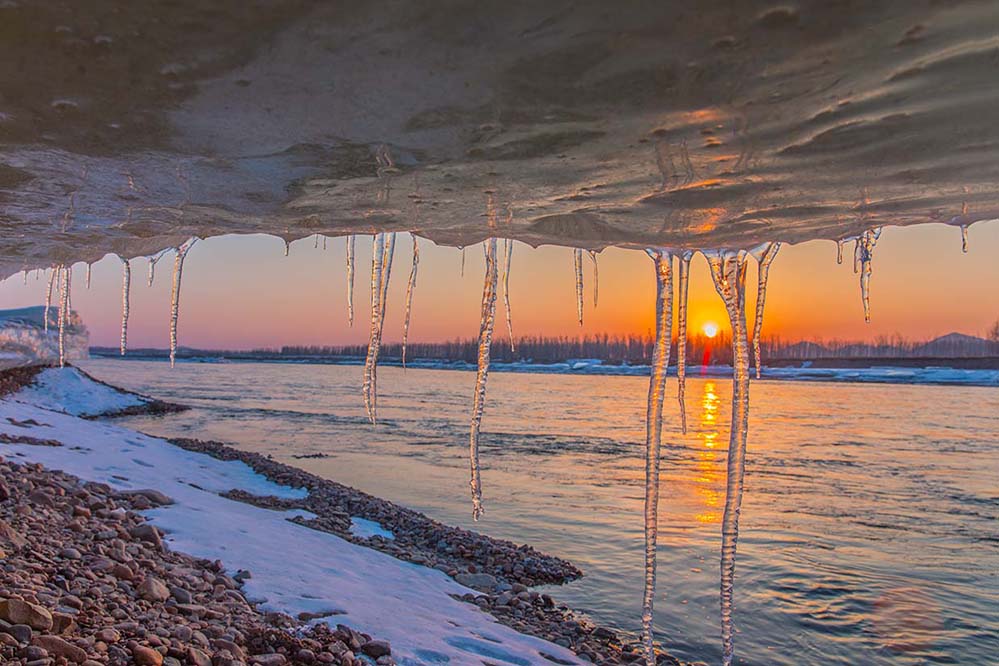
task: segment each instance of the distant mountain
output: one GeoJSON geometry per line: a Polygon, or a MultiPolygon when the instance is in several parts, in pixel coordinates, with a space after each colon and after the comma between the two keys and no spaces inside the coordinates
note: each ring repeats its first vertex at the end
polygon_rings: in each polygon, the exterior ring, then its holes
{"type": "Polygon", "coordinates": [[[936,357],[981,356],[986,356],[999,353],[999,345],[986,339],[956,332],[952,332],[913,348],[911,355],[915,356],[936,357]]]}

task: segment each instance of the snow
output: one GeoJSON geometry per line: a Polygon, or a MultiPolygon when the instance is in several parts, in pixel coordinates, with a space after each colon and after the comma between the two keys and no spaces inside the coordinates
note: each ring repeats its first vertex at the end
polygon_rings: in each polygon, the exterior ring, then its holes
{"type": "Polygon", "coordinates": [[[355,536],[362,538],[370,538],[374,536],[379,536],[389,540],[394,540],[394,534],[389,530],[383,527],[380,523],[359,517],[351,517],[351,523],[350,532],[355,536]]]}
{"type": "Polygon", "coordinates": [[[42,372],[42,384],[0,401],[0,432],[24,434],[25,430],[7,419],[39,421],[37,436],[62,441],[63,447],[4,445],[0,450],[7,459],[37,463],[124,490],[155,488],[175,499],[175,504],[147,512],[153,523],[165,531],[171,548],[199,557],[222,560],[233,574],[242,568],[253,572],[244,589],[250,598],[260,602],[263,609],[288,613],[344,611],[330,619],[391,642],[397,662],[405,666],[442,663],[480,666],[485,661],[496,664],[551,664],[541,652],[573,664],[581,663],[569,650],[503,626],[473,605],[451,598],[470,591],[439,571],[410,563],[286,520],[295,513],[268,510],[221,497],[219,493],[236,488],[260,495],[301,498],[307,491],[275,484],[238,461],[224,462],[106,422],[82,420],[64,412],[96,414],[109,404],[116,408],[126,400],[71,369],[42,372]]]}
{"type": "Polygon", "coordinates": [[[65,412],[75,416],[93,416],[122,410],[127,408],[144,404],[149,401],[137,395],[121,391],[109,386],[96,382],[74,367],[44,369],[38,374],[34,384],[20,391],[15,398],[46,409],[65,412]]]}

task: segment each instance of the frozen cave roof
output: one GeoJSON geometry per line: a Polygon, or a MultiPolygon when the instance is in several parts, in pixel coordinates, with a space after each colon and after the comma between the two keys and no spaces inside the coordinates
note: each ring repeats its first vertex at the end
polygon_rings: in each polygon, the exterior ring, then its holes
{"type": "Polygon", "coordinates": [[[999,10],[993,2],[803,0],[792,3],[670,0],[557,2],[473,0],[432,1],[182,0],[135,3],[122,1],[2,0],[0,6],[0,273],[118,254],[145,256],[194,236],[263,232],[293,239],[316,233],[331,235],[408,230],[442,244],[465,245],[493,236],[598,249],[605,246],[749,247],[765,241],[849,238],[870,227],[938,221],[959,225],[999,217],[999,10]]]}

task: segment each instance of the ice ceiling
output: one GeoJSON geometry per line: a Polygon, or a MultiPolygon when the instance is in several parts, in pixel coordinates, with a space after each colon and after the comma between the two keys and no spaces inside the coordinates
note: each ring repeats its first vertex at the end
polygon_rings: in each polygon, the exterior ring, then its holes
{"type": "Polygon", "coordinates": [[[150,0],[145,2],[0,0],[0,272],[99,258],[109,252],[136,257],[177,245],[192,236],[264,232],[294,239],[317,233],[332,235],[410,230],[439,243],[462,246],[493,236],[598,249],[604,246],[749,247],[764,241],[850,238],[871,227],[936,221],[959,225],[999,217],[999,14],[995,2],[899,1],[806,1],[784,4],[724,0],[621,2],[458,1],[150,0]]]}

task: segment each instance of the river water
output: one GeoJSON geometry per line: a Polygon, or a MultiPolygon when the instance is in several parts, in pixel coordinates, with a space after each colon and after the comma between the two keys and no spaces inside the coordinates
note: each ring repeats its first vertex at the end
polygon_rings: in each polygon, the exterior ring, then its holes
{"type": "MultiPolygon", "coordinates": [[[[761,381],[753,383],[747,474],[736,577],[736,664],[837,664],[848,665],[990,664],[999,652],[999,391],[994,388],[761,381]]],[[[360,394],[361,367],[321,365],[181,363],[173,371],[163,362],[92,360],[79,365],[110,383],[194,407],[176,416],[128,418],[125,425],[156,435],[222,440],[408,506],[442,521],[531,545],[571,560],[586,573],[581,580],[547,591],[600,623],[631,632],[640,626],[643,555],[642,529],[644,412],[647,377],[497,374],[490,377],[482,440],[484,519],[473,525],[468,487],[467,437],[474,372],[380,368],[379,425],[367,424],[360,394]]],[[[681,435],[676,400],[667,399],[662,465],[657,636],[669,651],[684,660],[719,663],[718,566],[732,382],[723,378],[694,377],[687,382],[688,435],[681,435]]]]}

